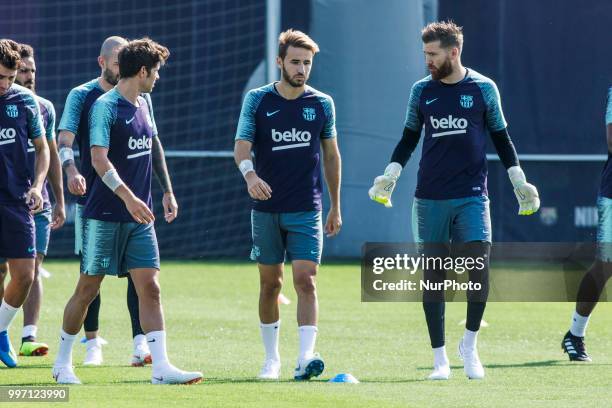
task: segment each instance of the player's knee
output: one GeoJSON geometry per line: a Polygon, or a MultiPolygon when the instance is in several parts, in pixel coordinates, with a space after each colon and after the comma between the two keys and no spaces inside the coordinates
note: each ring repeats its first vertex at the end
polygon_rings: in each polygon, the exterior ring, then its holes
{"type": "Polygon", "coordinates": [[[274,277],[274,278],[263,280],[261,282],[261,291],[264,296],[268,296],[273,297],[278,296],[282,288],[282,277],[274,277]]]}
{"type": "Polygon", "coordinates": [[[314,294],[316,291],[316,278],[314,274],[303,273],[295,276],[294,281],[294,285],[297,292],[303,294],[314,294]]]}
{"type": "Polygon", "coordinates": [[[156,279],[151,279],[142,283],[142,292],[138,295],[143,297],[149,301],[160,303],[161,297],[161,289],[159,284],[156,279]]]}

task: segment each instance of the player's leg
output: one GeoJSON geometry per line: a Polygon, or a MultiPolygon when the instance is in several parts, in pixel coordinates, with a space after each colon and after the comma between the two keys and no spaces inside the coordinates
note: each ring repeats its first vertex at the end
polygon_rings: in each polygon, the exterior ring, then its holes
{"type": "Polygon", "coordinates": [[[127,305],[130,316],[133,342],[133,351],[131,359],[131,365],[134,367],[141,367],[152,362],[151,357],[150,350],[147,343],[146,337],[140,323],[139,312],[139,302],[137,293],[132,279],[129,274],[127,277],[128,282],[127,293],[127,305]]]}
{"type": "Polygon", "coordinates": [[[39,272],[47,252],[49,242],[51,227],[51,209],[49,208],[35,215],[34,219],[36,232],[36,250],[37,254],[35,262],[35,270],[34,279],[28,297],[23,306],[24,319],[22,335],[22,342],[19,354],[26,356],[42,356],[47,354],[48,348],[47,344],[36,341],[37,331],[37,327],[39,319],[43,295],[43,288],[42,277],[39,272]]]}
{"type": "Polygon", "coordinates": [[[260,278],[259,312],[261,337],[263,342],[265,353],[265,361],[257,378],[267,380],[274,380],[279,378],[281,365],[278,344],[279,340],[280,322],[278,299],[282,286],[283,276],[283,265],[285,254],[285,233],[280,229],[279,220],[279,214],[261,212],[253,210],[251,216],[253,246],[251,253],[251,260],[257,261],[260,278]]]}
{"type": "Polygon", "coordinates": [[[324,362],[318,353],[314,352],[318,328],[318,303],[316,285],[316,277],[322,253],[323,241],[322,216],[320,211],[309,211],[307,212],[283,213],[280,218],[280,224],[282,229],[287,231],[286,245],[288,258],[292,260],[293,281],[298,300],[297,309],[297,317],[299,341],[299,351],[296,368],[294,374],[294,380],[306,380],[320,375],[324,369],[324,362]]]}
{"type": "Polygon", "coordinates": [[[4,258],[0,258],[0,299],[3,299],[4,293],[4,282],[6,277],[8,273],[8,263],[6,259],[4,258]]]}
{"type": "Polygon", "coordinates": [[[576,307],[572,319],[570,328],[562,340],[562,349],[568,354],[570,361],[591,361],[591,357],[587,354],[584,342],[587,326],[591,315],[607,282],[612,275],[612,198],[600,197],[597,202],[599,219],[597,239],[598,245],[597,258],[583,278],[578,289],[576,307]]]}
{"type": "MultiPolygon", "coordinates": [[[[421,244],[426,257],[436,258],[448,256],[448,243],[450,239],[450,220],[451,212],[448,200],[430,200],[414,198],[412,210],[412,229],[415,242],[421,244]]],[[[428,378],[434,380],[447,380],[451,374],[449,361],[445,345],[445,312],[444,291],[439,290],[426,290],[423,294],[423,308],[425,316],[433,354],[433,369],[428,378]]],[[[441,283],[445,277],[443,268],[433,261],[424,271],[424,281],[432,283],[434,288],[437,283],[441,283]]]]}
{"type": "Polygon", "coordinates": [[[119,234],[120,223],[107,222],[91,219],[83,219],[82,246],[82,254],[80,262],[80,269],[81,273],[74,293],[68,302],[65,308],[62,329],[60,333],[60,338],[58,352],[52,371],[54,377],[58,383],[80,383],[73,370],[72,363],[72,347],[84,322],[88,307],[98,294],[101,283],[106,274],[117,275],[119,268],[119,257],[121,245],[119,234]]]}
{"type": "Polygon", "coordinates": [[[35,248],[34,239],[34,222],[29,210],[24,206],[15,207],[2,205],[0,209],[0,256],[8,258],[8,267],[11,280],[6,286],[0,308],[0,360],[9,367],[15,367],[17,363],[17,358],[8,336],[8,330],[15,316],[27,297],[33,280],[35,248]]]}
{"type": "Polygon", "coordinates": [[[467,291],[467,303],[466,324],[463,337],[459,344],[459,353],[464,361],[464,373],[471,379],[480,379],[485,377],[484,369],[480,361],[477,349],[477,338],[489,293],[489,261],[492,236],[489,206],[489,199],[485,196],[479,196],[453,200],[453,208],[452,237],[453,241],[458,243],[462,253],[457,255],[473,258],[482,258],[485,268],[469,270],[469,280],[482,286],[480,291],[467,291]]]}
{"type": "Polygon", "coordinates": [[[122,223],[119,242],[126,241],[124,255],[126,261],[119,263],[126,267],[133,280],[138,297],[139,304],[140,324],[145,333],[151,353],[153,366],[152,379],[152,384],[192,384],[202,381],[202,374],[198,372],[188,372],[180,370],[172,365],[169,361],[166,348],[166,335],[161,297],[161,291],[158,278],[160,269],[158,245],[153,224],[122,223]]]}
{"type": "Polygon", "coordinates": [[[103,274],[89,275],[82,273],[73,294],[66,305],[64,312],[59,344],[58,351],[53,367],[53,376],[58,383],[73,384],[81,383],[74,373],[72,361],[72,351],[74,343],[83,324],[88,307],[99,291],[100,286],[104,276],[103,274]]]}

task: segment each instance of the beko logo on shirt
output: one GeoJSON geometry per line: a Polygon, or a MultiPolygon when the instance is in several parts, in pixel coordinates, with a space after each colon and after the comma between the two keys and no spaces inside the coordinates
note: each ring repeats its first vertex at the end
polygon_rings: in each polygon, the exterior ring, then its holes
{"type": "Polygon", "coordinates": [[[0,145],[6,144],[15,143],[16,131],[14,128],[0,128],[0,145]]]}
{"type": "Polygon", "coordinates": [[[282,132],[275,129],[271,129],[272,139],[275,142],[293,142],[292,144],[280,146],[273,147],[272,151],[289,149],[293,148],[309,146],[312,136],[309,131],[302,131],[292,128],[289,132],[289,130],[282,132]]]}
{"type": "Polygon", "coordinates": [[[141,151],[137,153],[131,154],[127,156],[127,160],[145,155],[150,154],[152,146],[152,139],[147,137],[143,135],[142,137],[137,139],[131,136],[128,140],[128,148],[131,150],[137,150],[146,149],[148,150],[141,151]]]}
{"type": "Polygon", "coordinates": [[[438,119],[430,116],[430,121],[432,128],[436,130],[441,129],[446,131],[431,134],[433,137],[437,137],[458,134],[465,134],[468,123],[467,119],[463,118],[456,118],[449,114],[448,117],[438,119]]]}

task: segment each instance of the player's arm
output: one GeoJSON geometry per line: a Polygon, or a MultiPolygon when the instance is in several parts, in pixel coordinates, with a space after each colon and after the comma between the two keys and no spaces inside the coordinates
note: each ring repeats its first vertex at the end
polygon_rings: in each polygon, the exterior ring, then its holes
{"type": "Polygon", "coordinates": [[[255,138],[255,130],[256,126],[255,113],[258,103],[257,94],[253,91],[249,91],[245,97],[241,111],[235,138],[234,155],[235,161],[247,184],[247,189],[251,198],[258,200],[266,200],[271,198],[272,190],[269,185],[256,174],[252,160],[252,149],[255,138]]]}
{"type": "Polygon", "coordinates": [[[55,198],[55,206],[53,207],[51,229],[55,230],[62,227],[66,219],[62,175],[61,165],[55,135],[55,110],[52,104],[48,103],[47,107],[49,118],[46,129],[47,142],[49,146],[50,158],[49,170],[47,177],[55,198]]]}
{"type": "Polygon", "coordinates": [[[33,212],[37,212],[41,210],[43,205],[42,193],[41,193],[43,184],[48,172],[49,164],[49,148],[45,138],[43,137],[38,137],[32,140],[35,150],[35,170],[34,179],[31,187],[26,196],[26,201],[29,207],[33,212]]]}
{"type": "Polygon", "coordinates": [[[147,224],[154,221],[154,215],[145,203],[136,196],[123,181],[114,167],[108,158],[108,150],[110,143],[110,128],[116,117],[116,112],[112,109],[114,108],[99,100],[92,107],[89,120],[91,155],[92,166],[104,184],[114,192],[125,204],[133,219],[138,223],[147,224]]]}
{"type": "Polygon", "coordinates": [[[67,130],[60,130],[58,138],[59,158],[60,156],[61,165],[66,175],[69,192],[74,195],[81,196],[86,193],[86,182],[84,178],[77,169],[74,158],[74,152],[72,146],[76,135],[72,132],[67,130]]]}
{"type": "Polygon", "coordinates": [[[164,211],[164,218],[169,223],[173,221],[178,215],[178,204],[174,195],[171,181],[167,166],[163,147],[158,136],[153,136],[152,153],[152,163],[153,171],[158,181],[163,192],[163,196],[162,203],[164,211]]]}
{"type": "Polygon", "coordinates": [[[157,179],[163,192],[162,204],[164,212],[164,219],[169,223],[173,221],[178,215],[178,204],[174,195],[171,181],[166,162],[164,150],[158,134],[151,97],[148,92],[142,95],[147,103],[149,115],[151,120],[153,134],[152,145],[152,166],[153,172],[157,179]]]}
{"type": "Polygon", "coordinates": [[[324,175],[329,193],[331,206],[327,218],[325,226],[325,232],[328,237],[337,235],[340,231],[342,224],[340,201],[341,171],[341,158],[337,143],[337,137],[321,139],[321,145],[323,153],[323,157],[324,175]]]}
{"type": "Polygon", "coordinates": [[[391,157],[390,162],[385,169],[383,175],[376,177],[372,186],[368,192],[371,199],[382,204],[387,208],[392,207],[391,197],[402,170],[412,155],[418,144],[423,124],[423,119],[418,107],[422,87],[417,83],[412,86],[408,104],[404,129],[400,140],[396,146],[391,157]]]}
{"type": "Polygon", "coordinates": [[[527,182],[525,174],[520,165],[517,153],[507,130],[507,124],[505,120],[501,106],[501,99],[496,85],[492,82],[488,82],[483,85],[483,94],[487,108],[486,111],[486,122],[494,145],[502,163],[507,170],[509,178],[513,186],[516,198],[519,204],[518,215],[530,215],[538,211],[540,204],[539,194],[535,186],[527,182]]]}
{"type": "Polygon", "coordinates": [[[34,179],[31,188],[26,194],[26,202],[32,212],[37,212],[42,210],[43,204],[42,193],[41,193],[45,178],[46,179],[49,166],[49,150],[46,138],[39,106],[33,95],[28,95],[26,103],[28,108],[27,115],[28,137],[31,139],[35,149],[35,156],[34,179]]]}

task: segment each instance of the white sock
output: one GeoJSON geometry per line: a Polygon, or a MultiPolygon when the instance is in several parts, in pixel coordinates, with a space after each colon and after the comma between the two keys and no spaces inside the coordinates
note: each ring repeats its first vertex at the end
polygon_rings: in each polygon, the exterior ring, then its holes
{"type": "Polygon", "coordinates": [[[299,352],[299,360],[303,360],[308,359],[312,357],[314,353],[315,344],[316,340],[317,332],[318,331],[316,326],[310,326],[307,325],[298,327],[299,337],[299,343],[300,347],[299,352]]]}
{"type": "Polygon", "coordinates": [[[477,339],[478,331],[473,331],[466,329],[465,330],[463,338],[463,344],[466,349],[475,349],[477,344],[477,339]]]}
{"type": "Polygon", "coordinates": [[[442,347],[434,348],[432,349],[434,354],[434,367],[448,366],[449,364],[449,360],[447,355],[445,346],[440,346],[442,347]]]}
{"type": "Polygon", "coordinates": [[[135,336],[133,340],[134,347],[135,351],[136,349],[149,350],[149,349],[146,336],[142,334],[140,334],[135,336]]]}
{"type": "Polygon", "coordinates": [[[35,325],[27,325],[23,327],[22,334],[22,338],[31,337],[29,336],[36,338],[37,334],[37,326],[35,325]]]}
{"type": "Polygon", "coordinates": [[[10,305],[3,299],[0,308],[0,332],[7,330],[12,322],[15,316],[20,308],[18,307],[16,308],[10,305]]]}
{"type": "Polygon", "coordinates": [[[163,329],[159,331],[153,331],[146,334],[147,343],[150,349],[151,353],[153,368],[154,370],[169,364],[168,359],[166,345],[166,333],[163,329]]]}
{"type": "Polygon", "coordinates": [[[53,367],[72,367],[72,348],[75,340],[78,334],[72,335],[68,334],[62,329],[60,332],[60,338],[57,356],[53,367]]]}
{"type": "Polygon", "coordinates": [[[95,338],[87,340],[85,344],[86,344],[86,349],[88,350],[94,347],[100,347],[101,345],[101,343],[99,337],[95,337],[95,338]]]}
{"type": "Polygon", "coordinates": [[[279,348],[279,342],[280,320],[273,323],[268,324],[260,323],[260,330],[262,339],[264,346],[266,356],[266,360],[271,360],[280,361],[279,348]]]}
{"type": "Polygon", "coordinates": [[[570,330],[571,334],[578,337],[585,337],[586,331],[586,327],[587,327],[590,316],[583,316],[575,311],[572,320],[570,330]]]}

